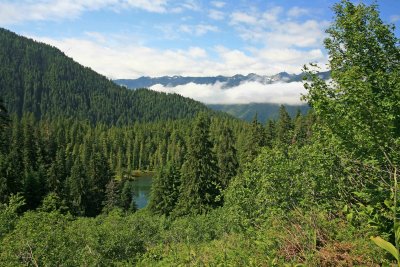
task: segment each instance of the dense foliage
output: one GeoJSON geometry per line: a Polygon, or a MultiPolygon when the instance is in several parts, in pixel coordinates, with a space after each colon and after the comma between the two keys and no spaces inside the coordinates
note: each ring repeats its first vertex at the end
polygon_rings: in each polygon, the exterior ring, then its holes
{"type": "Polygon", "coordinates": [[[290,116],[284,106],[280,107],[278,119],[261,124],[256,115],[250,124],[207,112],[198,113],[194,119],[173,120],[110,126],[109,121],[97,122],[45,116],[38,120],[34,114],[24,112],[9,119],[6,110],[0,105],[2,117],[0,136],[2,141],[0,158],[0,265],[5,266],[81,266],[380,266],[392,266],[399,257],[398,189],[400,104],[399,40],[394,36],[392,27],[381,22],[376,6],[355,5],[344,0],[333,8],[337,18],[328,30],[329,36],[325,43],[330,56],[331,83],[320,79],[317,72],[308,67],[307,93],[305,97],[313,109],[306,115],[290,116]],[[139,170],[156,170],[150,203],[147,208],[137,211],[132,198],[131,181],[139,170]]]}

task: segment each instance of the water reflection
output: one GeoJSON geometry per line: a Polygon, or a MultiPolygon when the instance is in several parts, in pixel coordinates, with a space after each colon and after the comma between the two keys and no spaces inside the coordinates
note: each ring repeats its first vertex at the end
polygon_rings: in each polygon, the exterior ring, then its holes
{"type": "Polygon", "coordinates": [[[152,180],[152,176],[148,175],[150,176],[143,176],[135,178],[133,182],[133,198],[135,202],[138,209],[145,208],[148,203],[150,195],[152,180]]]}

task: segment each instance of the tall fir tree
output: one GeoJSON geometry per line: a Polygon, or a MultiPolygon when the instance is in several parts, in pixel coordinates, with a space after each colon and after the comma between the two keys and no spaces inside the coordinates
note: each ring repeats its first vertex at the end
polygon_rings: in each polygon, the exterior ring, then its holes
{"type": "Polygon", "coordinates": [[[276,123],[273,119],[269,119],[267,122],[265,130],[265,143],[270,149],[274,145],[276,137],[276,123]]]}
{"type": "Polygon", "coordinates": [[[0,134],[2,130],[3,131],[4,128],[9,126],[10,122],[10,121],[7,109],[6,109],[4,101],[2,97],[0,97],[0,134]]]}
{"type": "Polygon", "coordinates": [[[86,171],[84,167],[82,162],[78,158],[76,158],[72,167],[70,176],[66,179],[66,185],[68,196],[69,207],[73,214],[78,215],[85,215],[87,210],[88,184],[87,186],[88,179],[86,175],[86,171]]]}
{"type": "Polygon", "coordinates": [[[102,204],[103,204],[103,212],[109,212],[115,208],[120,207],[121,205],[120,190],[120,186],[118,181],[114,179],[111,179],[106,186],[105,193],[105,199],[102,204]]]}
{"type": "Polygon", "coordinates": [[[279,145],[285,147],[291,144],[292,138],[292,133],[293,127],[291,118],[284,105],[281,105],[279,111],[279,119],[277,123],[276,132],[277,141],[279,145]]]}
{"type": "Polygon", "coordinates": [[[11,137],[9,150],[7,156],[3,157],[4,162],[3,163],[2,174],[3,178],[6,182],[7,188],[7,195],[14,194],[23,191],[24,171],[23,158],[22,154],[23,150],[23,140],[21,123],[16,116],[13,116],[12,122],[11,137]]]}
{"type": "Polygon", "coordinates": [[[122,187],[120,195],[120,205],[124,211],[129,212],[133,212],[137,210],[137,208],[136,204],[134,200],[133,193],[134,189],[133,186],[133,182],[129,180],[123,180],[121,183],[122,187]]]}
{"type": "Polygon", "coordinates": [[[109,182],[112,178],[112,173],[108,164],[106,157],[99,151],[95,151],[91,157],[87,166],[88,171],[87,172],[88,199],[87,204],[88,209],[86,214],[90,216],[94,216],[100,213],[103,207],[102,206],[104,202],[106,194],[106,187],[109,182]]]}
{"type": "Polygon", "coordinates": [[[157,214],[169,215],[174,209],[178,199],[179,195],[180,177],[180,173],[178,169],[174,163],[169,162],[166,166],[161,166],[157,173],[153,179],[152,187],[151,191],[151,195],[148,208],[154,213],[157,214]]]}
{"type": "Polygon", "coordinates": [[[225,123],[220,130],[220,132],[215,145],[215,152],[219,171],[218,174],[218,178],[220,182],[222,189],[226,189],[228,186],[230,181],[237,173],[239,165],[237,155],[237,151],[235,145],[235,141],[233,133],[230,127],[225,123]]]}
{"type": "Polygon", "coordinates": [[[292,139],[291,143],[293,144],[300,145],[304,144],[306,142],[307,134],[307,130],[306,119],[301,113],[299,109],[293,121],[293,132],[292,139]]]}
{"type": "Polygon", "coordinates": [[[246,137],[245,135],[244,149],[241,161],[242,165],[246,164],[251,162],[257,157],[261,150],[261,148],[265,146],[266,142],[264,131],[264,129],[260,122],[258,120],[258,116],[256,113],[251,123],[248,132],[246,137]]]}
{"type": "Polygon", "coordinates": [[[205,113],[200,113],[196,118],[194,123],[193,130],[188,140],[188,149],[185,161],[182,167],[181,172],[182,181],[179,200],[174,211],[174,215],[201,214],[205,213],[221,204],[221,186],[218,177],[218,168],[216,162],[215,156],[212,151],[213,146],[209,138],[209,132],[210,120],[205,113]]]}
{"type": "Polygon", "coordinates": [[[57,151],[57,152],[55,160],[52,163],[49,168],[47,178],[48,176],[47,182],[47,186],[50,191],[55,193],[59,196],[61,196],[65,180],[68,174],[67,175],[66,163],[65,150],[66,149],[62,148],[57,151]]]}

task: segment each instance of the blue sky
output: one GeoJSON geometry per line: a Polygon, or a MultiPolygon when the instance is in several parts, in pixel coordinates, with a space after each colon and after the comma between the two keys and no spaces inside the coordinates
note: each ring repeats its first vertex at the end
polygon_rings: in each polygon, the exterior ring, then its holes
{"type": "MultiPolygon", "coordinates": [[[[134,78],[145,75],[150,76],[175,75],[193,75],[197,76],[247,74],[252,72],[260,74],[272,74],[282,71],[298,73],[305,62],[319,62],[323,65],[326,61],[326,54],[322,46],[324,31],[333,17],[330,7],[337,1],[327,0],[283,0],[279,1],[261,0],[210,1],[198,0],[155,0],[151,1],[141,0],[15,0],[11,1],[0,0],[0,26],[16,32],[56,46],[79,62],[111,78],[134,78]]],[[[399,28],[400,18],[400,0],[383,0],[378,2],[384,22],[395,23],[399,28]]],[[[373,1],[363,1],[368,4],[373,1]]]]}
{"type": "MultiPolygon", "coordinates": [[[[184,75],[199,76],[244,74],[253,73],[269,75],[284,71],[291,73],[299,73],[304,63],[317,62],[323,66],[327,63],[327,56],[322,44],[325,35],[324,31],[328,26],[333,17],[331,6],[338,1],[328,0],[231,0],[206,1],[202,0],[20,0],[0,0],[0,26],[18,33],[55,46],[80,63],[110,78],[136,78],[142,76],[184,75]]],[[[393,23],[400,29],[400,0],[378,0],[382,19],[388,23],[393,23]]],[[[367,5],[373,1],[364,1],[367,5]]]]}

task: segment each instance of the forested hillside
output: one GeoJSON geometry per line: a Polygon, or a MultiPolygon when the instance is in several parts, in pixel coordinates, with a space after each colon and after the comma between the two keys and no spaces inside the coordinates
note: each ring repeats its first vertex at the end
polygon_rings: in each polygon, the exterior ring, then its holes
{"type": "Polygon", "coordinates": [[[335,19],[327,30],[325,45],[328,52],[332,81],[326,81],[319,76],[318,67],[312,64],[305,67],[307,95],[303,96],[312,109],[305,115],[290,116],[284,106],[280,106],[278,119],[261,124],[256,116],[248,123],[208,112],[199,112],[192,118],[110,126],[114,121],[91,120],[78,113],[74,119],[61,114],[38,116],[31,112],[17,112],[0,102],[0,266],[400,266],[399,188],[400,142],[400,47],[392,26],[380,20],[378,7],[344,0],[334,6],[335,19]],[[132,194],[131,183],[137,173],[144,170],[155,170],[150,201],[146,208],[137,211],[132,194]]]}
{"type": "Polygon", "coordinates": [[[142,122],[193,117],[197,112],[208,110],[205,106],[198,102],[173,94],[168,95],[143,89],[134,91],[115,85],[112,81],[88,68],[83,67],[66,56],[62,52],[55,48],[15,34],[5,29],[0,29],[0,94],[3,98],[6,106],[11,113],[15,113],[20,116],[26,112],[31,112],[38,118],[72,117],[83,120],[88,120],[94,123],[98,122],[110,125],[124,125],[138,121],[142,122]]]}
{"type": "MultiPolygon", "coordinates": [[[[277,119],[279,115],[280,104],[268,103],[251,103],[247,104],[212,104],[206,105],[213,110],[225,112],[233,116],[250,122],[257,113],[258,119],[261,122],[265,122],[270,119],[277,119]]],[[[296,115],[299,110],[304,114],[309,110],[309,106],[305,104],[303,105],[289,105],[285,104],[285,108],[292,117],[296,115]]]]}

